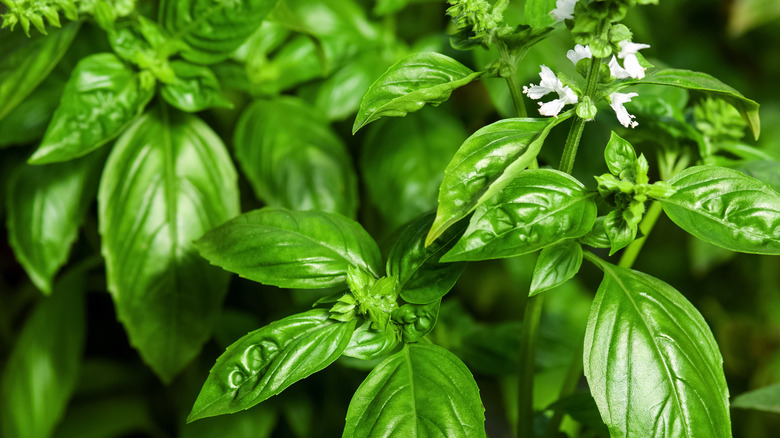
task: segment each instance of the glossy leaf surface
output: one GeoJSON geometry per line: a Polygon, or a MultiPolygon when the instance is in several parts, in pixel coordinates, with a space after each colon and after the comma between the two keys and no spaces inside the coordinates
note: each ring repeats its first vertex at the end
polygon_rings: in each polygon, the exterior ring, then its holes
{"type": "Polygon", "coordinates": [[[11,32],[6,30],[0,33],[0,45],[3,49],[3,54],[0,58],[0,120],[4,117],[19,104],[41,83],[57,64],[64,55],[76,35],[79,28],[79,23],[67,23],[60,29],[53,29],[47,36],[41,35],[35,35],[31,38],[26,37],[22,32],[11,32]]]}
{"type": "Polygon", "coordinates": [[[463,236],[453,248],[442,258],[441,262],[458,261],[471,261],[510,257],[535,251],[566,239],[583,236],[591,230],[596,219],[597,209],[593,197],[578,180],[562,172],[546,169],[536,169],[523,172],[494,197],[477,208],[463,236]]]}
{"type": "Polygon", "coordinates": [[[61,97],[67,78],[56,69],[12,111],[0,121],[0,149],[12,145],[20,145],[35,142],[41,139],[61,97]]]}
{"type": "Polygon", "coordinates": [[[564,283],[576,275],[581,266],[583,255],[581,245],[573,240],[567,240],[557,244],[543,248],[538,257],[536,263],[533,274],[529,297],[556,287],[564,283]]]}
{"type": "Polygon", "coordinates": [[[733,251],[763,254],[780,254],[780,195],[765,183],[750,177],[736,170],[714,166],[694,166],[679,173],[669,181],[676,193],[669,197],[660,201],[666,214],[680,227],[702,240],[733,251]]]}
{"type": "Polygon", "coordinates": [[[485,437],[484,412],[476,383],[468,368],[455,356],[444,348],[435,345],[407,344],[403,350],[383,361],[371,372],[355,393],[349,406],[344,433],[345,438],[402,436],[411,437],[485,437]]]}
{"type": "Polygon", "coordinates": [[[339,213],[353,218],[357,208],[357,179],[346,146],[318,111],[300,99],[287,97],[270,100],[258,100],[248,107],[243,113],[237,124],[234,142],[237,159],[258,197],[270,206],[287,208],[295,210],[319,210],[339,213]]]}
{"type": "Polygon", "coordinates": [[[351,266],[362,268],[378,277],[381,258],[377,244],[359,224],[339,214],[316,211],[297,211],[267,207],[246,213],[210,231],[196,243],[202,256],[214,264],[248,279],[266,284],[289,288],[321,288],[343,284],[346,279],[347,269],[351,266]]]}
{"type": "Polygon", "coordinates": [[[646,274],[612,265],[599,259],[597,263],[605,274],[592,305],[585,337],[584,356],[584,370],[592,393],[612,437],[640,436],[645,437],[731,437],[727,387],[723,371],[721,354],[709,328],[697,309],[671,286],[646,274]]]}
{"type": "Polygon", "coordinates": [[[366,187],[373,203],[390,223],[397,227],[436,207],[438,189],[441,183],[444,170],[460,144],[466,139],[465,129],[457,118],[442,109],[430,108],[408,117],[381,120],[369,127],[363,144],[360,164],[366,187]]]}
{"type": "Polygon", "coordinates": [[[248,334],[231,345],[217,360],[196,401],[188,418],[188,422],[207,417],[237,412],[249,408],[282,391],[292,384],[326,367],[340,356],[349,343],[357,320],[345,323],[329,319],[328,309],[315,309],[304,313],[290,316],[248,334]]]}
{"type": "Polygon", "coordinates": [[[387,330],[378,329],[370,327],[374,324],[367,320],[354,331],[349,344],[342,354],[346,356],[364,360],[371,360],[378,359],[391,352],[398,344],[395,332],[391,329],[387,330]]]}
{"type": "Polygon", "coordinates": [[[547,135],[554,125],[565,119],[563,115],[556,119],[505,119],[486,126],[477,131],[463,143],[446,168],[438,196],[439,204],[435,221],[426,239],[426,244],[432,243],[442,232],[492,197],[529,165],[537,156],[547,135]]]}
{"type": "Polygon", "coordinates": [[[133,346],[164,381],[168,381],[197,354],[209,336],[218,316],[229,275],[211,266],[198,255],[192,242],[208,230],[239,214],[237,174],[222,142],[206,124],[193,116],[160,108],[143,115],[117,142],[105,167],[98,194],[100,230],[102,237],[102,252],[106,260],[108,288],[112,294],[119,319],[124,325],[133,346]]]}
{"type": "Polygon", "coordinates": [[[455,89],[467,84],[480,76],[481,72],[474,72],[457,61],[444,55],[432,52],[422,52],[413,54],[401,60],[392,66],[370,86],[363,98],[353,128],[353,133],[362,127],[382,117],[402,117],[411,112],[417,111],[427,104],[437,105],[447,100],[455,89]]]}
{"type": "Polygon", "coordinates": [[[414,221],[403,230],[391,248],[387,258],[386,268],[388,275],[397,277],[400,285],[400,295],[407,303],[425,304],[438,300],[451,290],[465,268],[466,264],[461,262],[451,263],[440,263],[439,259],[453,246],[460,237],[466,226],[465,221],[447,230],[442,237],[427,247],[425,245],[425,238],[433,220],[433,214],[428,214],[414,221]]]}
{"type": "Polygon", "coordinates": [[[53,296],[41,299],[27,320],[4,366],[0,387],[0,429],[5,437],[48,438],[63,414],[77,382],[85,339],[85,285],[83,272],[71,271],[56,286],[53,296]]]}
{"type": "Polygon", "coordinates": [[[189,46],[181,55],[189,61],[201,64],[211,64],[224,60],[258,29],[263,20],[276,4],[276,0],[162,0],[160,4],[160,22],[173,38],[181,39],[189,46]]]}
{"type": "Polygon", "coordinates": [[[182,111],[191,112],[196,112],[211,108],[233,108],[232,102],[223,96],[219,82],[213,72],[206,67],[195,65],[180,61],[171,62],[171,67],[177,78],[175,82],[163,85],[161,89],[161,96],[169,103],[182,111]]]}
{"type": "Polygon", "coordinates": [[[82,222],[97,191],[97,184],[106,154],[95,153],[78,160],[42,166],[23,165],[9,184],[6,202],[9,241],[17,258],[35,285],[46,294],[51,292],[52,281],[57,271],[65,264],[82,222]]]}
{"type": "Polygon", "coordinates": [[[69,160],[87,154],[119,135],[142,111],[154,94],[154,89],[142,90],[137,74],[114,54],[102,53],[83,58],[73,71],[65,87],[63,95],[44,136],[42,143],[30,159],[32,164],[42,164],[69,160]]]}

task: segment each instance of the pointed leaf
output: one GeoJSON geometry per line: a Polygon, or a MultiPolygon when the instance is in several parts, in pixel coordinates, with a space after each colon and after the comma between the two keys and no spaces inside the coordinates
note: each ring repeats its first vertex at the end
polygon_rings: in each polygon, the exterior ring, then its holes
{"type": "Polygon", "coordinates": [[[426,104],[437,105],[447,100],[454,90],[469,83],[480,76],[483,72],[474,72],[452,58],[433,52],[421,52],[410,55],[392,66],[371,85],[364,96],[353,127],[353,133],[362,127],[382,117],[402,117],[411,112],[418,111],[426,104]]]}
{"type": "Polygon", "coordinates": [[[322,288],[344,284],[349,266],[361,268],[378,277],[381,258],[377,244],[358,223],[338,214],[318,211],[293,211],[280,208],[268,207],[246,213],[205,234],[196,244],[201,255],[214,264],[248,279],[266,284],[289,288],[322,288]]]}
{"type": "Polygon", "coordinates": [[[356,320],[344,323],[329,319],[329,312],[325,309],[315,309],[304,313],[290,316],[248,334],[231,345],[217,360],[196,401],[188,418],[188,422],[207,417],[237,412],[247,409],[281,392],[292,384],[326,367],[337,359],[348,345],[356,324],[356,320]]]}
{"type": "Polygon", "coordinates": [[[611,173],[621,179],[635,180],[637,163],[637,158],[636,153],[632,145],[613,131],[609,141],[605,149],[605,161],[611,173]]]}
{"type": "Polygon", "coordinates": [[[727,387],[723,371],[721,354],[709,328],[695,307],[671,286],[646,274],[612,265],[592,256],[592,260],[604,271],[604,277],[592,305],[585,337],[584,356],[584,370],[592,393],[612,437],[639,436],[651,438],[680,437],[731,437],[727,387]]]}
{"type": "Polygon", "coordinates": [[[546,247],[541,251],[537,259],[533,274],[529,296],[533,296],[542,292],[556,287],[564,283],[576,275],[581,266],[583,255],[581,245],[573,240],[567,240],[557,244],[546,247]]]}
{"type": "Polygon", "coordinates": [[[237,176],[229,156],[219,137],[204,123],[193,116],[177,112],[170,112],[164,107],[145,114],[118,140],[107,163],[100,184],[98,199],[102,252],[106,260],[108,286],[113,297],[119,319],[123,322],[131,342],[145,360],[164,381],[168,381],[196,355],[209,336],[218,316],[229,276],[210,266],[197,253],[192,242],[206,231],[239,213],[237,176]]]}
{"type": "Polygon", "coordinates": [[[374,323],[366,321],[354,331],[349,344],[343,352],[344,356],[351,357],[363,360],[373,360],[382,358],[398,346],[399,341],[394,330],[388,330],[373,328],[374,323]]]}
{"type": "Polygon", "coordinates": [[[32,164],[42,164],[69,160],[87,154],[118,136],[142,111],[154,94],[154,89],[145,90],[141,88],[138,75],[115,55],[110,53],[103,53],[89,56],[81,60],[73,71],[65,87],[62,97],[44,136],[42,143],[30,159],[32,164]]]}
{"type": "Polygon", "coordinates": [[[668,198],[660,200],[666,214],[679,226],[700,239],[733,251],[762,254],[780,254],[780,195],[765,183],[750,177],[736,170],[714,166],[694,166],[679,173],[669,181],[676,192],[668,198]]]}
{"type": "Polygon", "coordinates": [[[588,192],[578,180],[562,172],[546,169],[536,169],[523,172],[494,197],[477,208],[463,236],[451,250],[441,258],[441,262],[462,261],[471,261],[510,257],[535,251],[563,240],[583,236],[591,230],[596,219],[597,209],[592,192],[588,192]]]}
{"type": "Polygon", "coordinates": [[[780,414],[780,384],[775,384],[769,386],[750,391],[739,395],[734,400],[732,404],[732,408],[749,409],[767,412],[771,412],[780,414]]]}
{"type": "Polygon", "coordinates": [[[476,382],[467,367],[455,356],[444,348],[435,345],[407,344],[403,350],[380,363],[368,376],[355,393],[348,409],[343,437],[354,438],[382,436],[426,437],[445,436],[452,438],[471,437],[485,437],[484,412],[476,382]]]}
{"type": "Polygon", "coordinates": [[[211,108],[232,108],[233,104],[222,93],[219,81],[211,70],[204,66],[200,66],[181,61],[175,61],[170,64],[176,75],[177,81],[161,86],[161,96],[169,103],[182,111],[191,112],[197,112],[211,108]]]}

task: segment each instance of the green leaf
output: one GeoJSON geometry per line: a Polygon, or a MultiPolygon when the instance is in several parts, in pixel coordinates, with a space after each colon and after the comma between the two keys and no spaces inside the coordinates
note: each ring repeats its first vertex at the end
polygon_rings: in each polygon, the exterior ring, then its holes
{"type": "Polygon", "coordinates": [[[246,213],[206,233],[196,244],[202,256],[214,264],[248,279],[266,284],[289,288],[322,288],[344,284],[349,266],[361,268],[379,277],[381,258],[378,247],[372,238],[358,223],[339,214],[317,211],[293,211],[281,208],[267,207],[246,213]]]}
{"type": "Polygon", "coordinates": [[[319,210],[339,213],[353,218],[357,208],[357,179],[346,146],[318,111],[302,100],[292,97],[281,97],[276,99],[256,101],[245,110],[237,123],[234,141],[237,159],[258,197],[270,206],[287,208],[295,210],[319,210]]]}
{"type": "Polygon", "coordinates": [[[64,74],[59,74],[56,68],[32,93],[4,118],[0,122],[0,149],[12,145],[22,145],[40,140],[56,108],[62,94],[67,78],[64,74]]]}
{"type": "Polygon", "coordinates": [[[57,285],[52,296],[42,298],[26,322],[6,362],[0,382],[0,429],[5,437],[48,438],[64,412],[78,379],[86,333],[85,322],[85,284],[83,272],[74,270],[65,275],[57,285]]]}
{"type": "Polygon", "coordinates": [[[590,257],[605,273],[592,305],[585,337],[584,354],[584,370],[592,393],[611,436],[674,437],[731,437],[727,387],[722,367],[722,358],[712,334],[705,321],[693,305],[668,284],[643,273],[618,267],[591,256],[590,257]]]}
{"type": "Polygon", "coordinates": [[[525,23],[534,28],[544,28],[555,25],[557,20],[549,13],[556,8],[556,0],[529,0],[525,2],[524,11],[525,23]]]}
{"type": "Polygon", "coordinates": [[[610,248],[611,244],[605,229],[605,216],[598,216],[592,229],[589,233],[579,239],[580,243],[596,248],[610,248]]]}
{"type": "Polygon", "coordinates": [[[97,184],[106,153],[95,153],[78,160],[42,166],[23,165],[9,183],[6,202],[9,241],[16,257],[36,286],[47,295],[51,292],[52,281],[57,271],[66,263],[72,245],[75,241],[82,222],[97,191],[97,184]]]}
{"type": "Polygon", "coordinates": [[[632,226],[625,220],[622,210],[617,209],[610,212],[605,218],[603,223],[605,231],[610,243],[610,250],[609,255],[613,255],[614,253],[630,244],[636,237],[638,229],[636,223],[632,226]]]}
{"type": "Polygon", "coordinates": [[[629,142],[618,136],[613,130],[609,141],[605,149],[605,161],[610,172],[621,179],[635,181],[636,179],[637,157],[633,147],[629,142]]]}
{"type": "Polygon", "coordinates": [[[448,112],[432,107],[410,117],[381,120],[370,127],[363,143],[360,165],[365,184],[372,202],[393,227],[398,227],[435,208],[438,191],[445,168],[458,147],[466,138],[465,129],[460,121],[448,112]]]}
{"type": "Polygon", "coordinates": [[[780,384],[776,384],[750,391],[739,395],[734,400],[732,404],[732,408],[748,409],[776,413],[780,413],[780,384]]]}
{"type": "Polygon", "coordinates": [[[109,157],[99,187],[98,212],[103,254],[106,260],[108,288],[113,297],[119,320],[124,324],[131,343],[161,378],[167,382],[195,356],[209,337],[218,317],[229,276],[211,267],[199,257],[192,242],[205,232],[239,213],[237,176],[227,151],[218,136],[198,118],[161,107],[144,115],[120,137],[109,157]]]}
{"type": "Polygon", "coordinates": [[[123,131],[142,111],[154,94],[154,89],[145,90],[141,88],[138,75],[115,55],[110,53],[102,53],[89,56],[81,60],[73,71],[66,85],[59,105],[47,129],[41,144],[29,161],[32,164],[43,164],[68,160],[85,155],[113,139],[123,131]]]}
{"type": "Polygon", "coordinates": [[[340,356],[349,343],[357,321],[343,323],[329,319],[329,312],[325,309],[315,309],[307,312],[291,316],[249,333],[234,343],[218,358],[197,399],[187,420],[191,422],[203,418],[245,410],[282,391],[292,384],[328,366],[340,356]]]}
{"type": "Polygon", "coordinates": [[[181,54],[186,60],[200,64],[213,64],[225,59],[238,48],[258,29],[266,15],[276,6],[277,0],[162,0],[159,9],[160,22],[173,38],[182,40],[189,46],[181,54]]]}
{"type": "Polygon", "coordinates": [[[356,391],[349,405],[343,437],[350,438],[385,436],[423,437],[446,436],[451,438],[470,437],[485,437],[484,420],[484,411],[476,382],[467,367],[456,357],[445,349],[436,345],[408,344],[402,351],[386,359],[374,369],[356,391]]]}
{"type": "Polygon", "coordinates": [[[580,244],[572,240],[567,240],[557,244],[543,248],[538,257],[536,263],[533,273],[529,296],[533,296],[542,292],[556,287],[564,283],[575,276],[581,267],[582,259],[582,249],[580,244]]]}
{"type": "Polygon", "coordinates": [[[28,96],[48,75],[54,68],[63,56],[73,40],[79,28],[79,23],[67,23],[60,29],[52,29],[48,36],[38,35],[28,38],[20,32],[0,31],[0,45],[3,49],[3,54],[0,58],[0,119],[2,119],[28,96]]]}
{"type": "Polygon", "coordinates": [[[751,161],[742,164],[736,168],[738,170],[753,178],[757,179],[766,183],[776,191],[780,192],[780,161],[751,161]]]}
{"type": "Polygon", "coordinates": [[[448,99],[453,90],[469,83],[480,76],[483,72],[474,72],[457,61],[447,56],[432,52],[422,52],[413,54],[399,61],[391,67],[371,85],[364,96],[353,127],[353,134],[362,127],[382,117],[402,117],[410,112],[419,111],[425,104],[438,105],[448,99]]]}
{"type": "Polygon", "coordinates": [[[263,405],[248,410],[227,415],[204,419],[183,426],[179,438],[268,438],[272,436],[277,422],[278,415],[274,408],[263,405]]]}
{"type": "Polygon", "coordinates": [[[758,139],[760,133],[759,104],[752,100],[745,97],[738,91],[707,74],[688,70],[674,69],[664,69],[650,73],[641,80],[629,81],[625,83],[649,84],[666,85],[698,91],[724,100],[736,108],[749,125],[755,138],[758,139]]]}
{"type": "MultiPolygon", "coordinates": [[[[127,394],[113,395],[106,397],[100,397],[86,402],[74,403],[69,409],[53,435],[54,438],[111,438],[136,435],[151,436],[156,436],[160,433],[152,417],[149,400],[144,396],[127,394]]],[[[85,366],[82,376],[87,372],[85,366]]]]}
{"type": "Polygon", "coordinates": [[[441,258],[441,262],[460,261],[471,261],[510,257],[532,252],[567,239],[580,237],[592,230],[598,210],[592,192],[588,192],[580,182],[571,176],[558,171],[546,169],[536,169],[523,172],[494,197],[477,208],[463,236],[451,250],[441,258]]]}
{"type": "Polygon", "coordinates": [[[162,86],[160,95],[169,103],[182,111],[191,112],[196,112],[211,108],[233,108],[233,103],[223,95],[219,82],[213,72],[208,67],[195,65],[182,61],[173,61],[171,66],[177,77],[176,81],[162,86]]]}
{"type": "Polygon", "coordinates": [[[440,307],[441,299],[437,300],[427,304],[406,304],[394,310],[392,314],[392,320],[400,327],[400,335],[404,343],[411,343],[417,341],[431,332],[436,324],[440,307]]]}
{"type": "Polygon", "coordinates": [[[494,196],[530,164],[537,156],[547,135],[554,126],[569,117],[571,113],[564,113],[556,119],[538,119],[528,118],[506,119],[491,124],[478,130],[463,143],[446,168],[442,184],[438,196],[439,204],[436,218],[425,241],[428,246],[449,227],[494,196]]]}
{"type": "Polygon", "coordinates": [[[780,254],[780,195],[765,183],[750,177],[736,170],[714,166],[694,166],[679,173],[669,181],[676,193],[666,199],[659,199],[664,210],[671,220],[686,231],[702,240],[733,251],[762,254],[780,254]]]}
{"type": "Polygon", "coordinates": [[[395,331],[391,329],[387,330],[372,328],[374,324],[370,321],[366,321],[359,327],[353,333],[349,344],[343,352],[342,355],[363,360],[371,360],[380,359],[395,349],[398,344],[398,340],[395,331]]]}
{"type": "Polygon", "coordinates": [[[425,247],[425,237],[433,221],[433,214],[428,214],[414,221],[403,230],[391,248],[387,258],[386,268],[388,275],[397,277],[401,288],[400,295],[407,303],[424,304],[433,302],[439,299],[449,292],[455,284],[465,268],[466,263],[439,263],[441,256],[449,250],[461,236],[467,225],[464,221],[446,231],[442,238],[425,247]]]}

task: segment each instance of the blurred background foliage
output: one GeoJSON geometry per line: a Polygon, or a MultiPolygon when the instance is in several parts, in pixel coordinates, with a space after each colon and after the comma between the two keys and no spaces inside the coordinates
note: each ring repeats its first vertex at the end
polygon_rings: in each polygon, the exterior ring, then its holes
{"type": "MultiPolygon", "coordinates": [[[[307,309],[321,294],[310,291],[286,291],[233,277],[217,331],[197,359],[167,387],[140,360],[117,320],[98,257],[100,247],[94,204],[67,265],[60,276],[52,298],[43,298],[16,261],[5,232],[0,235],[0,366],[4,369],[24,363],[23,358],[10,361],[14,344],[47,332],[52,337],[36,341],[84,352],[80,367],[70,358],[55,358],[53,364],[64,371],[47,374],[61,386],[54,396],[70,400],[61,420],[36,426],[53,430],[55,437],[114,437],[118,436],[187,437],[340,436],[350,397],[370,368],[365,363],[346,360],[297,384],[280,395],[245,412],[184,425],[184,419],[213,362],[226,346],[247,332],[289,314],[307,309]],[[57,296],[82,293],[85,288],[85,327],[78,322],[80,311],[57,306],[57,296]]],[[[398,226],[435,207],[439,176],[467,134],[499,118],[511,115],[511,101],[502,79],[491,79],[459,89],[447,104],[398,119],[386,119],[351,136],[352,118],[365,88],[397,58],[411,50],[435,50],[454,57],[477,70],[495,57],[488,51],[459,52],[449,47],[445,2],[428,0],[344,0],[305,13],[304,33],[291,32],[282,9],[232,59],[213,67],[235,108],[211,110],[201,115],[231,146],[236,120],[254,95],[294,94],[321,108],[350,152],[360,180],[359,221],[387,249],[398,226]],[[373,46],[353,46],[354,34],[345,33],[345,28],[377,43],[373,46]]],[[[662,218],[634,267],[666,281],[686,295],[708,320],[723,354],[725,371],[732,397],[780,381],[780,258],[730,253],[694,239],[662,218]]],[[[658,5],[633,9],[625,23],[635,32],[634,41],[652,44],[646,55],[653,64],[708,72],[761,104],[762,135],[758,141],[745,137],[744,141],[780,158],[780,3],[776,0],[660,0],[658,5]]],[[[432,340],[456,353],[476,375],[486,410],[489,437],[512,437],[520,309],[529,286],[535,255],[499,261],[472,263],[443,303],[432,340]]],[[[573,355],[579,354],[590,304],[601,277],[591,265],[584,265],[580,277],[548,293],[538,349],[535,405],[542,411],[555,401],[573,355]]],[[[27,158],[42,135],[71,69],[85,54],[108,50],[102,30],[86,25],[62,62],[38,89],[0,124],[0,186],[4,192],[10,173],[27,158]]],[[[601,117],[587,125],[574,174],[593,187],[592,175],[606,172],[602,153],[611,129],[622,133],[650,158],[667,141],[684,141],[654,132],[651,118],[639,118],[640,128],[627,134],[612,117],[601,117]]],[[[570,416],[563,426],[569,436],[607,436],[582,377],[578,393],[559,403],[570,416]]],[[[540,63],[572,69],[563,55],[574,45],[566,32],[559,32],[533,48],[519,68],[525,84],[536,80],[540,63]]],[[[733,408],[733,430],[736,437],[771,438],[780,430],[780,415],[733,408]]],[[[542,152],[541,164],[557,164],[566,130],[554,130],[542,152]]],[[[261,207],[249,182],[241,177],[242,211],[261,207]]],[[[508,13],[516,23],[522,22],[523,0],[513,0],[508,13]]],[[[684,103],[700,97],[683,93],[661,97],[684,103]]],[[[148,16],[154,17],[155,2],[141,2],[148,16]]],[[[540,414],[538,427],[542,431],[547,417],[540,414]]],[[[292,8],[307,2],[289,1],[292,8]]]]}

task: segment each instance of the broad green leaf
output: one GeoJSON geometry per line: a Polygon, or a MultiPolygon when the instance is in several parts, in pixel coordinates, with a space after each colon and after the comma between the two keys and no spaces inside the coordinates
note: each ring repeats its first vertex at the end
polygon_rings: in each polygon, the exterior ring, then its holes
{"type": "Polygon", "coordinates": [[[3,51],[0,61],[0,119],[2,119],[19,104],[41,83],[57,64],[64,55],[74,38],[79,28],[79,23],[72,22],[66,24],[60,29],[52,29],[47,36],[41,35],[35,35],[31,38],[26,37],[22,32],[14,32],[6,31],[0,32],[0,45],[3,51]]]}
{"type": "Polygon", "coordinates": [[[441,299],[438,299],[430,303],[424,304],[405,304],[393,311],[392,316],[394,323],[398,325],[402,339],[404,343],[412,343],[417,341],[428,334],[434,327],[437,321],[440,307],[441,299]]]}
{"type": "Polygon", "coordinates": [[[621,179],[635,180],[637,163],[637,157],[633,147],[629,142],[619,136],[613,131],[609,141],[605,149],[605,161],[610,172],[621,179]]]}
{"type": "Polygon", "coordinates": [[[458,147],[466,138],[465,129],[460,121],[446,111],[431,107],[409,117],[381,120],[370,127],[363,143],[360,165],[365,184],[372,202],[393,227],[398,227],[436,207],[438,190],[445,168],[458,147]]]}
{"type": "Polygon", "coordinates": [[[537,156],[547,135],[554,126],[570,116],[565,113],[554,119],[538,119],[528,118],[506,119],[491,124],[478,130],[463,143],[446,168],[442,184],[438,196],[439,204],[436,218],[426,239],[426,245],[430,244],[448,228],[495,195],[529,165],[537,156]]]}
{"type": "Polygon", "coordinates": [[[154,89],[145,90],[141,88],[138,75],[115,55],[110,53],[100,53],[82,59],[73,71],[66,85],[59,105],[47,129],[41,144],[29,161],[33,164],[43,164],[68,160],[87,154],[113,139],[123,131],[142,111],[154,94],[154,89]]]}
{"type": "Polygon", "coordinates": [[[377,245],[360,224],[339,214],[317,211],[294,211],[281,208],[268,207],[246,213],[208,232],[196,243],[201,255],[212,263],[245,278],[265,284],[288,288],[322,288],[344,284],[349,266],[361,268],[379,277],[381,258],[377,245]]]}
{"type": "Polygon", "coordinates": [[[579,239],[580,243],[596,248],[610,248],[611,244],[605,229],[605,216],[598,216],[591,231],[579,239]]]}
{"type": "Polygon", "coordinates": [[[466,225],[465,221],[447,230],[442,237],[426,248],[425,243],[425,238],[433,220],[433,214],[428,214],[414,221],[403,230],[391,248],[387,258],[386,268],[388,276],[394,276],[398,279],[400,286],[400,295],[407,303],[425,304],[438,300],[451,290],[465,268],[466,264],[461,262],[451,263],[440,263],[438,259],[452,247],[459,238],[464,230],[466,225]]]}
{"type": "Polygon", "coordinates": [[[598,212],[592,194],[578,180],[562,172],[546,169],[536,169],[523,172],[494,197],[477,208],[463,236],[451,250],[441,258],[441,262],[460,261],[471,261],[510,257],[535,251],[567,239],[581,237],[592,229],[598,212]]]}
{"type": "Polygon", "coordinates": [[[660,200],[664,210],[671,220],[686,231],[702,240],[733,251],[762,254],[780,254],[780,195],[765,183],[750,177],[736,170],[714,166],[694,166],[679,173],[668,182],[677,192],[666,199],[660,200]]]}
{"type": "Polygon", "coordinates": [[[392,351],[398,344],[395,331],[372,328],[373,323],[367,320],[353,332],[350,342],[342,354],[346,356],[364,360],[372,360],[379,359],[392,351]]]}
{"type": "Polygon", "coordinates": [[[576,275],[581,266],[582,260],[582,249],[580,244],[572,240],[567,240],[557,244],[543,248],[537,259],[533,274],[529,296],[533,296],[542,292],[556,287],[564,283],[576,275]]]}
{"type": "Polygon", "coordinates": [[[318,47],[316,41],[307,35],[299,35],[294,37],[286,43],[268,60],[255,60],[255,64],[246,66],[245,73],[257,94],[266,95],[275,95],[299,85],[325,76],[326,72],[322,63],[317,56],[318,47]]]}
{"type": "Polygon", "coordinates": [[[189,47],[182,52],[182,56],[189,61],[201,64],[211,64],[224,60],[243,44],[259,27],[266,16],[276,5],[277,0],[161,0],[159,13],[160,22],[173,38],[183,40],[189,47]]]}
{"type": "Polygon", "coordinates": [[[632,242],[636,237],[638,229],[636,225],[632,226],[628,224],[623,215],[623,211],[616,209],[607,214],[603,222],[605,232],[609,240],[609,246],[610,250],[609,255],[612,255],[632,242]]]}
{"type": "Polygon", "coordinates": [[[556,8],[556,0],[526,0],[524,8],[525,23],[534,28],[545,28],[553,25],[557,22],[550,12],[556,8]]]}
{"type": "Polygon", "coordinates": [[[671,286],[646,274],[612,265],[592,256],[605,274],[592,305],[585,337],[584,354],[584,369],[591,392],[612,437],[731,437],[727,387],[722,366],[722,358],[709,327],[696,308],[671,286]]]}
{"type": "Polygon", "coordinates": [[[162,380],[168,381],[194,357],[208,338],[219,314],[229,276],[212,267],[196,253],[193,241],[207,231],[239,213],[237,176],[227,151],[218,136],[198,118],[161,107],[145,114],[119,138],[107,162],[100,184],[98,198],[98,214],[103,254],[106,260],[108,288],[113,297],[119,320],[123,323],[131,343],[162,380]]]}
{"type": "Polygon", "coordinates": [[[151,407],[148,399],[139,395],[120,394],[109,397],[101,397],[87,402],[75,403],[69,407],[63,420],[55,430],[53,438],[111,438],[144,434],[143,436],[156,436],[160,433],[152,418],[151,407]]]}
{"type": "Polygon", "coordinates": [[[780,192],[780,161],[749,161],[738,166],[737,169],[749,176],[764,182],[766,183],[776,191],[780,192]]]}
{"type": "Polygon", "coordinates": [[[362,127],[382,117],[402,117],[411,112],[418,111],[426,104],[437,105],[447,100],[453,90],[469,83],[480,76],[483,72],[474,72],[454,59],[434,52],[423,52],[413,54],[399,61],[391,67],[371,85],[364,96],[353,127],[353,134],[362,127]]]}
{"type": "Polygon", "coordinates": [[[270,206],[287,208],[295,210],[318,210],[340,213],[351,218],[355,215],[357,207],[357,179],[346,146],[318,111],[302,100],[292,97],[281,97],[271,100],[258,100],[248,107],[241,116],[236,126],[234,142],[237,159],[258,197],[270,206]]]}
{"type": "Polygon", "coordinates": [[[388,436],[422,437],[445,436],[450,438],[471,437],[485,437],[484,412],[477,385],[471,373],[460,360],[444,348],[435,345],[407,344],[403,350],[383,361],[370,373],[354,394],[348,409],[343,437],[350,438],[388,436]]]}
{"type": "Polygon", "coordinates": [[[17,259],[22,265],[35,285],[47,295],[51,292],[52,281],[57,271],[66,263],[72,245],[75,241],[82,222],[97,191],[97,184],[106,154],[98,152],[74,161],[41,166],[24,165],[9,183],[6,202],[9,241],[17,259]]]}
{"type": "Polygon", "coordinates": [[[64,74],[59,74],[56,68],[32,93],[4,118],[0,122],[0,149],[12,145],[20,145],[37,141],[41,139],[61,97],[67,78],[64,74]]]}
{"type": "Polygon", "coordinates": [[[340,356],[349,343],[357,321],[344,323],[329,319],[329,311],[325,309],[316,309],[285,318],[255,331],[249,333],[234,343],[218,358],[197,399],[187,420],[191,422],[203,418],[245,410],[282,391],[292,384],[328,366],[340,356]]]}
{"type": "Polygon", "coordinates": [[[222,94],[219,82],[213,72],[205,66],[199,66],[181,61],[175,61],[170,64],[176,75],[176,81],[162,86],[160,95],[169,103],[182,111],[191,112],[196,112],[211,108],[232,108],[234,104],[222,94]]]}
{"type": "Polygon", "coordinates": [[[732,404],[732,408],[749,409],[767,412],[780,413],[780,384],[775,384],[769,386],[750,391],[739,395],[734,400],[732,404]]]}
{"type": "Polygon", "coordinates": [[[752,100],[745,97],[738,91],[707,74],[688,70],[674,69],[662,69],[649,74],[642,79],[630,82],[640,84],[652,84],[673,86],[702,92],[724,100],[735,107],[749,125],[756,140],[760,133],[759,104],[752,100]]]}
{"type": "Polygon", "coordinates": [[[178,436],[180,438],[268,438],[272,436],[277,422],[278,414],[273,407],[263,405],[244,411],[205,419],[185,425],[178,436]]]}
{"type": "Polygon", "coordinates": [[[79,269],[67,273],[55,287],[54,295],[41,299],[25,323],[4,366],[0,387],[0,429],[5,437],[48,438],[64,412],[78,378],[86,332],[85,323],[85,288],[84,273],[79,269]]]}

